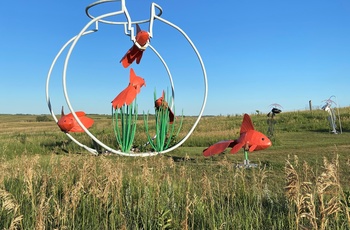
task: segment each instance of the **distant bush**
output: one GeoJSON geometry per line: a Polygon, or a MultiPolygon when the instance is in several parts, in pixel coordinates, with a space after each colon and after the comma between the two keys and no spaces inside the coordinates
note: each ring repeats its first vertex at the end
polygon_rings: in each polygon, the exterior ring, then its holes
{"type": "Polygon", "coordinates": [[[44,115],[39,115],[41,116],[37,116],[36,119],[37,122],[42,122],[51,121],[51,120],[48,116],[44,115]]]}

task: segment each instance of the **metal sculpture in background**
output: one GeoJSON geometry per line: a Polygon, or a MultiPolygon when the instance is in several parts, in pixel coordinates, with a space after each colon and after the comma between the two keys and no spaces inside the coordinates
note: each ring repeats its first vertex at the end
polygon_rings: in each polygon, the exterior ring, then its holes
{"type": "Polygon", "coordinates": [[[339,107],[337,107],[337,115],[332,105],[335,104],[333,105],[337,106],[337,103],[331,99],[336,97],[333,95],[328,99],[321,102],[325,102],[326,103],[322,106],[322,110],[326,111],[328,113],[328,117],[327,118],[329,122],[330,126],[330,132],[334,134],[342,133],[341,119],[340,118],[339,107]],[[337,130],[337,122],[339,125],[339,133],[337,130]]]}
{"type": "Polygon", "coordinates": [[[268,127],[267,134],[270,139],[274,138],[274,127],[276,123],[276,120],[274,118],[276,115],[282,112],[282,106],[278,104],[274,103],[276,104],[272,104],[269,106],[273,108],[271,110],[267,115],[268,119],[267,120],[268,127]]]}
{"type": "MultiPolygon", "coordinates": [[[[133,21],[126,6],[126,0],[100,0],[88,5],[85,9],[86,15],[91,19],[78,34],[65,43],[54,59],[48,73],[46,83],[46,99],[51,115],[62,131],[75,143],[92,153],[98,155],[101,147],[107,152],[125,156],[151,156],[172,151],[183,144],[193,132],[199,122],[204,110],[207,98],[208,88],[206,71],[201,57],[196,47],[186,33],[179,27],[161,17],[163,11],[161,7],[155,3],[152,3],[149,18],[143,20],[133,21]],[[141,86],[145,84],[145,81],[136,75],[131,67],[130,72],[130,82],[127,88],[118,94],[116,98],[112,102],[112,107],[115,111],[116,121],[122,120],[122,131],[116,130],[118,143],[117,148],[107,146],[91,133],[88,129],[94,123],[92,119],[86,117],[84,111],[75,112],[69,98],[66,84],[68,66],[72,52],[81,38],[99,32],[99,23],[115,26],[123,26],[125,35],[129,37],[132,42],[132,47],[125,47],[125,50],[129,49],[119,62],[125,69],[134,63],[140,64],[143,52],[147,49],[153,51],[163,65],[168,76],[169,83],[171,90],[167,99],[170,110],[157,108],[157,112],[160,110],[159,114],[165,114],[164,118],[169,119],[169,115],[164,112],[174,111],[174,98],[175,90],[172,75],[167,64],[160,54],[150,43],[150,38],[155,39],[158,37],[153,32],[153,28],[154,20],[171,27],[181,34],[191,46],[198,60],[202,73],[204,84],[204,90],[202,106],[196,119],[186,135],[180,140],[174,143],[170,146],[167,144],[165,149],[162,145],[157,149],[142,151],[129,151],[135,132],[137,111],[136,96],[140,91],[141,86]],[[63,66],[62,77],[62,86],[65,99],[70,112],[66,117],[63,112],[60,120],[55,116],[49,91],[52,72],[58,60],[65,50],[67,51],[63,66]],[[115,2],[120,2],[119,11],[114,11],[98,16],[91,15],[91,9],[98,5],[115,2]],[[94,144],[94,148],[89,147],[81,143],[70,134],[76,132],[82,132],[87,134],[92,140],[94,144]],[[148,24],[148,31],[140,30],[142,24],[148,24]],[[126,141],[124,148],[119,147],[126,141]],[[130,138],[124,138],[130,134],[130,138]],[[123,137],[120,141],[118,137],[123,137]]],[[[109,98],[105,105],[111,106],[109,98]]],[[[154,100],[149,104],[154,106],[154,100]]],[[[164,126],[169,123],[163,122],[164,126]]],[[[167,133],[163,133],[165,138],[167,133]]]]}

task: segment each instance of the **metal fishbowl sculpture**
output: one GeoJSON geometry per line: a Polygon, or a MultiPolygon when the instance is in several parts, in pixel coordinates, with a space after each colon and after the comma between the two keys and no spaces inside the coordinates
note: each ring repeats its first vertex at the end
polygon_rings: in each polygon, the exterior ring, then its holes
{"type": "Polygon", "coordinates": [[[334,134],[338,134],[337,128],[337,122],[339,125],[339,129],[341,134],[342,133],[342,129],[340,117],[339,110],[338,108],[337,112],[337,116],[332,104],[337,105],[337,103],[330,99],[335,96],[334,95],[329,98],[329,99],[322,101],[326,103],[322,106],[322,110],[326,111],[328,113],[328,117],[327,118],[329,122],[330,128],[330,132],[334,134]],[[337,117],[338,115],[338,119],[337,117]]]}
{"type": "Polygon", "coordinates": [[[163,11],[161,7],[155,3],[151,3],[150,18],[143,20],[133,21],[126,6],[126,0],[101,0],[88,5],[85,10],[86,15],[91,19],[78,34],[65,43],[54,59],[48,73],[46,83],[46,99],[50,113],[61,130],[75,143],[84,148],[91,153],[98,155],[100,147],[111,153],[126,156],[152,156],[172,151],[183,144],[190,136],[199,122],[203,113],[207,99],[208,89],[207,76],[203,61],[196,47],[186,33],[178,26],[166,20],[161,17],[163,11]],[[88,130],[94,122],[92,119],[85,116],[85,112],[75,112],[69,98],[66,83],[68,66],[71,54],[77,43],[82,37],[98,32],[100,23],[111,25],[116,25],[123,26],[125,35],[129,37],[133,44],[120,60],[122,67],[127,68],[134,63],[141,64],[142,55],[147,48],[153,51],[163,65],[168,75],[171,89],[171,94],[165,95],[164,90],[161,97],[156,100],[156,91],[154,94],[154,103],[156,126],[156,135],[151,137],[148,131],[148,115],[144,115],[145,130],[148,142],[144,145],[150,145],[154,149],[147,152],[135,151],[131,149],[135,135],[138,115],[136,98],[140,91],[142,86],[146,86],[146,81],[142,77],[137,76],[133,68],[130,68],[130,80],[128,86],[116,96],[112,103],[112,113],[116,139],[118,143],[118,149],[113,148],[103,143],[88,130]],[[174,101],[175,89],[172,75],[168,66],[160,54],[150,43],[150,39],[157,39],[153,31],[153,23],[156,20],[169,26],[181,33],[190,45],[197,56],[202,72],[204,84],[204,92],[202,105],[197,117],[187,134],[178,142],[174,141],[174,137],[178,134],[182,125],[182,118],[179,130],[175,131],[174,124],[176,119],[174,101]],[[64,116],[63,109],[60,121],[56,116],[53,109],[49,91],[51,75],[57,61],[62,54],[68,48],[63,67],[62,80],[62,86],[65,99],[70,112],[69,114],[64,116]],[[112,2],[120,2],[121,10],[108,13],[98,16],[94,16],[89,12],[94,6],[112,2]],[[95,145],[95,148],[88,147],[77,140],[70,134],[72,132],[85,132],[92,140],[95,145]],[[68,115],[72,124],[73,123],[74,129],[66,128],[67,125],[62,123],[68,115]],[[113,21],[111,18],[118,15],[125,15],[125,21],[113,21]],[[146,31],[141,29],[141,24],[148,24],[150,28],[146,31]]]}
{"type": "Polygon", "coordinates": [[[248,151],[251,152],[265,149],[270,147],[272,144],[269,138],[262,133],[255,130],[253,124],[249,115],[244,113],[243,121],[241,125],[240,132],[240,137],[235,140],[226,140],[218,142],[214,144],[203,150],[203,156],[207,157],[224,152],[226,148],[231,147],[230,153],[233,154],[237,153],[241,149],[243,148],[245,156],[244,165],[246,167],[255,167],[255,164],[250,164],[248,157],[248,151]]]}

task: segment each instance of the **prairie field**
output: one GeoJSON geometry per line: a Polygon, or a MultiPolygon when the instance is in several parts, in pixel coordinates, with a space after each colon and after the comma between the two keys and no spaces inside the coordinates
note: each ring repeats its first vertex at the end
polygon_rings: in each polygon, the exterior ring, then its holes
{"type": "MultiPolygon", "coordinates": [[[[321,110],[285,112],[276,115],[271,148],[249,153],[249,160],[258,166],[250,168],[238,167],[244,160],[243,150],[236,154],[229,154],[229,148],[224,153],[206,158],[202,156],[202,151],[210,145],[218,141],[238,138],[243,115],[239,114],[222,116],[204,116],[192,134],[183,145],[171,152],[150,157],[134,157],[120,156],[98,148],[100,154],[96,156],[72,142],[58,127],[49,115],[0,114],[0,229],[350,229],[350,107],[340,108],[342,134],[331,134],[326,112],[321,110]]],[[[89,114],[96,121],[89,131],[101,141],[114,148],[118,147],[113,129],[111,116],[89,114]]],[[[268,126],[266,114],[250,114],[256,130],[266,134],[268,126]]],[[[181,129],[174,142],[180,141],[192,127],[196,117],[184,116],[181,129]]],[[[134,142],[140,147],[147,141],[142,115],[140,117],[134,142]]],[[[97,148],[89,136],[83,133],[73,133],[72,136],[90,148],[97,148]]],[[[154,120],[149,119],[149,130],[154,127],[154,120]]]]}

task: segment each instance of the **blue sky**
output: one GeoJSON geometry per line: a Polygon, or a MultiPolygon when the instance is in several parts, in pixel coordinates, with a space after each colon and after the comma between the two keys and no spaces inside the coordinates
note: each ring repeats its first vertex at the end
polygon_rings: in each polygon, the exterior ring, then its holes
{"type": "MultiPolygon", "coordinates": [[[[270,105],[276,103],[282,106],[284,111],[305,110],[310,99],[314,106],[322,106],[325,100],[334,95],[339,106],[350,106],[350,2],[346,0],[262,0],[231,1],[223,0],[214,1],[160,0],[155,2],[163,8],[162,18],[180,27],[192,39],[204,62],[208,79],[208,97],[204,115],[253,113],[257,110],[267,113],[271,109],[270,105]]],[[[45,96],[45,84],[50,65],[60,49],[67,41],[79,33],[90,20],[85,14],[85,7],[94,2],[85,0],[69,1],[20,0],[3,2],[0,8],[0,14],[3,19],[0,40],[0,76],[1,80],[0,101],[0,113],[49,114],[45,96]]],[[[111,100],[128,85],[129,69],[124,69],[119,62],[121,58],[132,45],[131,41],[123,32],[122,26],[99,23],[99,32],[81,38],[72,52],[67,71],[67,87],[70,100],[75,111],[82,110],[88,113],[111,114],[111,100]]],[[[171,27],[156,20],[151,44],[165,59],[172,73],[175,87],[175,109],[178,114],[182,112],[186,115],[198,115],[203,101],[204,87],[203,76],[197,59],[187,40],[171,27]]],[[[146,87],[142,88],[137,100],[140,112],[153,112],[153,94],[155,90],[160,97],[162,90],[170,90],[169,81],[164,68],[151,50],[147,49],[140,64],[131,66],[137,74],[145,79],[146,87]]],[[[62,90],[62,72],[67,50],[58,61],[51,76],[50,87],[50,96],[53,109],[58,114],[62,105],[68,110],[62,90]]],[[[126,5],[133,21],[149,18],[151,1],[147,0],[126,0],[126,5]]],[[[90,11],[98,15],[119,10],[120,2],[101,4],[90,11]]],[[[141,28],[147,30],[148,24],[140,24],[141,28]]]]}

